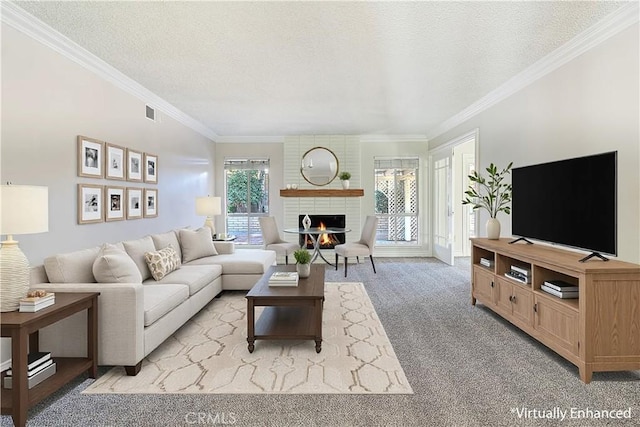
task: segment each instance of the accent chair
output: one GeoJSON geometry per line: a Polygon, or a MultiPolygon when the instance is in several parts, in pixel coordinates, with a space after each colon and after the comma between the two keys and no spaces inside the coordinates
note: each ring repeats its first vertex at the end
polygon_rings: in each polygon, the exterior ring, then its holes
{"type": "Polygon", "coordinates": [[[374,273],[375,275],[376,271],[373,257],[372,255],[375,242],[375,238],[378,222],[378,218],[374,216],[367,216],[365,222],[359,241],[336,245],[334,248],[335,252],[335,259],[336,271],[338,268],[338,257],[341,256],[345,258],[344,265],[345,278],[347,274],[348,257],[357,256],[369,256],[370,258],[374,273]]]}
{"type": "Polygon", "coordinates": [[[277,224],[274,217],[271,216],[267,217],[260,217],[259,222],[262,234],[264,246],[265,250],[274,250],[277,254],[285,256],[285,263],[288,264],[288,256],[294,253],[294,252],[301,247],[298,244],[285,241],[281,238],[277,224]]]}

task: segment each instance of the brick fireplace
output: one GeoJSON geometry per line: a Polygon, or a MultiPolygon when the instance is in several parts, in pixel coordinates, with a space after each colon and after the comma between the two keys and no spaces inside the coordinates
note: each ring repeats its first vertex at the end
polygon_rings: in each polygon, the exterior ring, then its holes
{"type": "MultiPolygon", "coordinates": [[[[311,221],[311,227],[330,228],[345,228],[346,220],[346,215],[323,215],[309,214],[311,221]]],[[[320,249],[332,249],[335,245],[345,243],[346,239],[345,233],[338,233],[334,234],[322,234],[318,237],[320,241],[320,249]]],[[[314,244],[308,235],[299,234],[299,243],[302,248],[306,244],[307,249],[312,249],[314,244]]],[[[302,228],[302,221],[305,215],[299,215],[298,226],[302,228]]]]}

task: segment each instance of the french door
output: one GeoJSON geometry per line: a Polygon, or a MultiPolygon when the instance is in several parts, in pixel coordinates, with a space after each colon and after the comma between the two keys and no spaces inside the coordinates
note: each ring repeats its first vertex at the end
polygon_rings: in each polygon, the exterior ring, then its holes
{"type": "Polygon", "coordinates": [[[453,241],[453,194],[452,196],[453,182],[452,172],[453,166],[453,150],[450,145],[434,152],[431,154],[433,201],[432,206],[433,208],[432,223],[433,237],[433,256],[450,265],[454,264],[453,241]]]}

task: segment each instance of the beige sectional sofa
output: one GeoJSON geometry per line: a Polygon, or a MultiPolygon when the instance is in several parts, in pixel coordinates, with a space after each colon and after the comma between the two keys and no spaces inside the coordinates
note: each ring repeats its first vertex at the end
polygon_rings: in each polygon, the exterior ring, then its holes
{"type": "MultiPolygon", "coordinates": [[[[276,260],[276,252],[259,249],[235,249],[233,242],[212,242],[208,229],[193,230],[181,229],[136,239],[49,257],[39,266],[31,269],[31,288],[58,292],[99,292],[98,365],[123,365],[129,375],[136,375],[140,370],[143,358],[156,348],[223,290],[249,290],[276,260]]],[[[59,356],[86,356],[86,313],[85,311],[40,331],[40,348],[59,356]]]]}

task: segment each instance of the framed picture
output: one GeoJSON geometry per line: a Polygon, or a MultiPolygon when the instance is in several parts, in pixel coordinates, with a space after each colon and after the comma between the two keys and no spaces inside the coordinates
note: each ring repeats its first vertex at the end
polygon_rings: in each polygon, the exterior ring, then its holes
{"type": "Polygon", "coordinates": [[[143,207],[142,205],[143,201],[142,197],[143,195],[143,190],[140,188],[127,188],[126,191],[127,211],[126,214],[127,219],[137,219],[142,218],[143,214],[143,207]]]}
{"type": "Polygon", "coordinates": [[[158,172],[157,168],[158,164],[158,158],[156,155],[145,153],[144,156],[144,181],[147,183],[158,183],[158,172]]]}
{"type": "Polygon", "coordinates": [[[105,221],[116,221],[125,219],[126,202],[125,197],[125,187],[105,187],[105,198],[104,202],[106,214],[105,215],[105,221]]]}
{"type": "Polygon", "coordinates": [[[103,178],[103,153],[104,143],[101,141],[83,136],[77,136],[78,156],[78,176],[96,178],[103,178]]]}
{"type": "Polygon", "coordinates": [[[144,218],[158,217],[158,197],[157,199],[158,191],[155,189],[144,189],[144,218]]]}
{"type": "Polygon", "coordinates": [[[112,144],[106,142],[105,149],[105,176],[107,179],[120,180],[125,180],[125,148],[112,144]]]}
{"type": "Polygon", "coordinates": [[[103,197],[104,186],[86,184],[78,184],[78,200],[77,204],[78,210],[78,224],[86,224],[103,222],[104,218],[103,197]]]}
{"type": "Polygon", "coordinates": [[[127,149],[127,180],[129,181],[142,182],[143,178],[143,163],[143,157],[141,152],[129,149],[127,149]]]}

